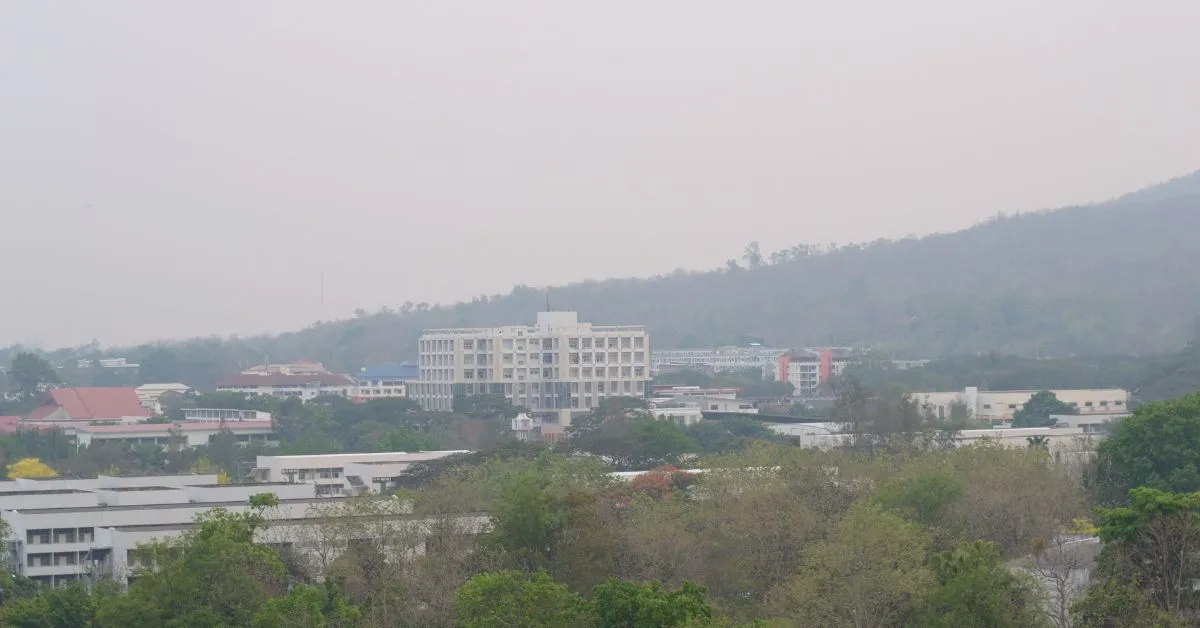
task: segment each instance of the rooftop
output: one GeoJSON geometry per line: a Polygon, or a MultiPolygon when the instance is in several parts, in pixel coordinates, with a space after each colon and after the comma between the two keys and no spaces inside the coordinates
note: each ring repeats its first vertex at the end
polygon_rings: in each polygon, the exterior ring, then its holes
{"type": "Polygon", "coordinates": [[[77,431],[91,434],[130,433],[160,434],[170,431],[179,431],[183,432],[227,429],[233,432],[248,430],[273,428],[273,422],[269,420],[244,420],[242,421],[232,421],[227,423],[194,421],[190,422],[164,423],[141,423],[114,425],[86,425],[72,426],[77,431]]]}
{"type": "MultiPolygon", "coordinates": [[[[20,509],[21,514],[67,514],[102,510],[106,511],[129,510],[158,510],[188,508],[195,508],[206,510],[213,508],[248,505],[245,500],[240,499],[234,500],[207,502],[196,502],[132,505],[44,508],[20,509]]],[[[343,497],[314,497],[310,498],[288,499],[278,499],[280,505],[322,503],[334,503],[349,498],[343,497]]],[[[224,486],[260,486],[256,484],[235,485],[224,486]]]]}
{"type": "Polygon", "coordinates": [[[134,417],[148,418],[152,416],[151,412],[142,406],[133,387],[81,387],[79,388],[60,388],[50,391],[50,399],[47,404],[29,416],[38,420],[46,416],[45,408],[61,407],[72,420],[107,420],[134,417]]]}
{"type": "Polygon", "coordinates": [[[419,377],[419,367],[416,363],[410,362],[393,362],[389,363],[379,364],[363,368],[360,372],[353,375],[357,378],[362,379],[387,379],[414,380],[419,377]]]}
{"type": "Polygon", "coordinates": [[[294,374],[271,373],[266,374],[244,373],[223,379],[217,383],[217,387],[261,387],[268,386],[272,387],[303,386],[333,386],[352,385],[353,381],[343,375],[328,373],[304,374],[294,374]]]}

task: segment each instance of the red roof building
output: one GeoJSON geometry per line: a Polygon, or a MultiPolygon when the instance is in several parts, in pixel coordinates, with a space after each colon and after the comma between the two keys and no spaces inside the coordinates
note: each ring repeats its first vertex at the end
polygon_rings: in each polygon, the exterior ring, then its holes
{"type": "Polygon", "coordinates": [[[134,388],[116,387],[85,387],[81,388],[61,388],[50,391],[50,400],[26,417],[26,421],[49,422],[92,421],[131,421],[148,419],[154,415],[140,403],[134,388]]]}

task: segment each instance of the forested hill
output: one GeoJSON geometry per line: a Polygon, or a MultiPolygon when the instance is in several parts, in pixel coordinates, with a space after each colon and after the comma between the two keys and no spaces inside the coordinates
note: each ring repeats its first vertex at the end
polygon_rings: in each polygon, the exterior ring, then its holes
{"type": "MultiPolygon", "coordinates": [[[[717,271],[675,273],[654,278],[589,281],[551,289],[554,308],[577,310],[585,320],[601,323],[649,324],[655,347],[700,346],[734,342],[751,336],[781,346],[869,345],[911,356],[944,356],[992,352],[1030,356],[1149,353],[1177,350],[1194,336],[1200,302],[1200,172],[1133,193],[1104,204],[999,218],[961,232],[820,251],[804,246],[772,254],[750,255],[717,271]]],[[[166,351],[145,347],[120,353],[143,363],[144,378],[167,379],[182,361],[194,378],[200,364],[215,377],[268,356],[273,360],[315,358],[336,369],[351,369],[374,362],[414,357],[416,339],[422,329],[433,327],[529,323],[546,302],[545,290],[519,286],[509,294],[445,307],[406,306],[267,338],[189,341],[166,351]]]]}
{"type": "MultiPolygon", "coordinates": [[[[1141,353],[1176,350],[1192,337],[1200,305],[1200,179],[1200,172],[1134,193],[1105,204],[999,218],[962,232],[843,248],[830,253],[805,254],[805,247],[715,271],[676,273],[649,279],[619,279],[584,282],[551,289],[555,308],[578,310],[585,319],[601,323],[648,323],[657,347],[713,345],[752,336],[783,346],[866,344],[920,356],[994,352],[1030,355],[1141,353]]],[[[277,351],[349,363],[412,356],[416,335],[427,327],[530,322],[545,302],[545,291],[519,286],[508,295],[443,308],[373,315],[316,327],[279,337],[277,351]]]]}

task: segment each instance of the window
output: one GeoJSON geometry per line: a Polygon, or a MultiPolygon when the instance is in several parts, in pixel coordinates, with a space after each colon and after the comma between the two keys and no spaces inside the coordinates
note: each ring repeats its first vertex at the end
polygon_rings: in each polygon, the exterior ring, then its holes
{"type": "Polygon", "coordinates": [[[593,377],[593,371],[591,367],[584,367],[582,370],[582,378],[589,379],[593,377]]]}
{"type": "Polygon", "coordinates": [[[1008,407],[1008,409],[1013,410],[1015,410],[1017,406],[1014,404],[1009,404],[1008,407]]]}
{"type": "Polygon", "coordinates": [[[608,377],[613,378],[619,377],[619,367],[613,366],[608,368],[608,377]]]}
{"type": "Polygon", "coordinates": [[[590,353],[582,353],[582,361],[584,364],[588,364],[592,363],[593,354],[589,352],[590,353]]]}
{"type": "Polygon", "coordinates": [[[546,379],[551,379],[553,376],[553,369],[549,368],[542,368],[542,377],[546,379]]]}
{"type": "Polygon", "coordinates": [[[469,365],[473,365],[475,361],[475,356],[472,354],[467,354],[463,356],[463,363],[469,365]]]}
{"type": "Polygon", "coordinates": [[[579,343],[579,338],[568,338],[568,347],[571,349],[578,349],[579,343]]]}
{"type": "Polygon", "coordinates": [[[579,353],[575,352],[569,353],[569,364],[578,364],[580,360],[579,353]]]}
{"type": "Polygon", "coordinates": [[[581,338],[581,349],[592,349],[592,338],[581,338]]]}
{"type": "Polygon", "coordinates": [[[502,345],[503,349],[511,351],[513,348],[513,339],[504,339],[502,345]]]}
{"type": "Polygon", "coordinates": [[[474,340],[463,340],[463,350],[474,350],[474,340]]]}
{"type": "Polygon", "coordinates": [[[554,364],[554,353],[542,353],[542,364],[554,364]]]}
{"type": "Polygon", "coordinates": [[[634,377],[644,377],[644,366],[635,366],[634,369],[634,377]]]}
{"type": "Polygon", "coordinates": [[[619,340],[621,340],[621,347],[627,349],[631,348],[632,344],[632,338],[628,337],[623,337],[619,340]]]}
{"type": "Polygon", "coordinates": [[[608,348],[613,349],[618,348],[619,339],[615,337],[609,337],[608,340],[608,348]]]}
{"type": "Polygon", "coordinates": [[[992,404],[983,404],[983,409],[990,410],[992,406],[990,405],[992,404]]]}
{"type": "Polygon", "coordinates": [[[1108,401],[1101,401],[1099,406],[1106,407],[1110,404],[1109,403],[1108,401]]]}
{"type": "Polygon", "coordinates": [[[1121,406],[1123,405],[1123,401],[1119,400],[1115,401],[1114,400],[1114,405],[1117,406],[1121,406]]]}
{"type": "Polygon", "coordinates": [[[474,371],[473,369],[469,369],[465,371],[464,372],[464,378],[467,379],[473,379],[474,377],[474,371]]]}
{"type": "Polygon", "coordinates": [[[634,352],[634,362],[641,363],[645,363],[645,353],[641,351],[637,351],[639,352],[634,352]]]}
{"type": "Polygon", "coordinates": [[[605,362],[605,355],[603,352],[599,352],[595,354],[595,360],[597,363],[601,363],[605,362]]]}
{"type": "Polygon", "coordinates": [[[1093,406],[1093,402],[1089,401],[1084,404],[1087,407],[1091,407],[1093,406]]]}
{"type": "Polygon", "coordinates": [[[605,391],[605,382],[603,381],[598,381],[600,382],[596,382],[596,391],[599,393],[604,393],[605,391]]]}
{"type": "Polygon", "coordinates": [[[513,377],[513,369],[509,368],[505,368],[507,369],[503,369],[503,378],[506,379],[512,379],[513,377]]]}
{"type": "Polygon", "coordinates": [[[593,383],[589,381],[585,381],[583,387],[583,392],[587,393],[591,393],[593,389],[593,383]]]}
{"type": "Polygon", "coordinates": [[[579,377],[579,367],[571,367],[569,370],[569,378],[574,379],[579,377]]]}
{"type": "Polygon", "coordinates": [[[613,363],[618,363],[619,361],[618,352],[608,352],[608,362],[613,363]]]}
{"type": "Polygon", "coordinates": [[[631,352],[621,352],[621,363],[630,363],[632,360],[632,356],[631,352]]]}

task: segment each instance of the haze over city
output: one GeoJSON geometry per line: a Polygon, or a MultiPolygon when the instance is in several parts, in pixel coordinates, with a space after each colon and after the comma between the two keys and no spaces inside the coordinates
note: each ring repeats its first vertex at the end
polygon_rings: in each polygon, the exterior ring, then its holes
{"type": "Polygon", "coordinates": [[[261,2],[251,3],[7,2],[0,5],[0,245],[6,261],[0,344],[20,342],[50,347],[97,341],[107,345],[197,335],[281,331],[402,302],[451,302],[529,285],[717,267],[756,240],[765,252],[797,244],[860,241],[962,229],[994,215],[1098,201],[1200,168],[1200,83],[1187,80],[1200,56],[1200,3],[1020,0],[986,6],[951,1],[578,3],[522,1],[488,4],[261,2]]]}

